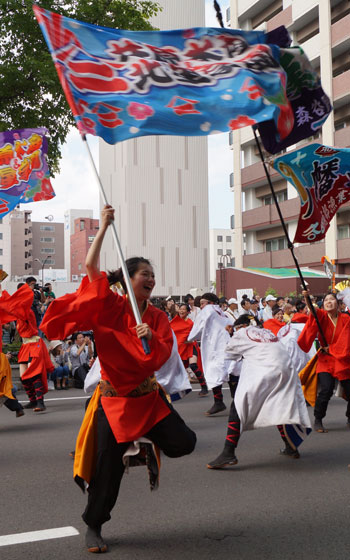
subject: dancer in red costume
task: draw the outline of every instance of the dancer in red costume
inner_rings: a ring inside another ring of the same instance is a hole
[[[22,344],[18,357],[18,362],[20,366],[20,373],[21,381],[29,399],[29,403],[23,408],[31,408],[36,412],[42,412],[46,410],[44,402],[44,395],[48,391],[47,378],[47,373],[53,371],[54,367],[49,356],[46,346],[42,339],[38,335],[38,330],[34,313],[32,307],[34,296],[33,288],[26,284],[22,284],[17,291],[11,296],[5,291],[0,299],[0,318],[2,322],[17,321],[17,330],[22,339]]]
[[[170,356],[173,342],[172,334],[168,319],[164,313],[151,305],[148,301],[155,284],[153,268],[145,258],[128,259],[126,263],[143,323],[137,327],[127,295],[120,296],[111,292],[107,276],[98,269],[98,261],[102,243],[108,227],[114,217],[114,210],[109,206],[105,206],[102,212],[100,228],[89,250],[86,260],[87,274],[77,292],[55,300],[46,312],[41,328],[50,339],[64,339],[74,331],[92,329],[101,366],[101,381],[90,402],[77,441],[74,468],[75,480],[79,483],[88,482],[88,503],[82,517],[88,526],[85,545],[90,552],[106,552],[107,546],[101,537],[101,525],[110,519],[110,513],[116,502],[124,469],[123,456],[131,442],[143,436],[149,439],[170,457],[179,457],[192,452],[196,442],[196,437],[167,400],[154,375]],[[114,282],[120,281],[126,292],[126,286],[120,269],[110,274]],[[147,337],[152,352],[145,356],[141,342],[141,337]]]
[[[197,342],[188,342],[187,338],[193,327],[193,322],[188,316],[191,310],[190,306],[185,303],[180,303],[178,314],[170,321],[170,325],[176,336],[178,345],[178,351],[186,369],[188,366],[193,372],[197,378],[201,386],[201,390],[198,395],[200,397],[204,397],[208,395],[208,389],[202,369],[199,346]]]

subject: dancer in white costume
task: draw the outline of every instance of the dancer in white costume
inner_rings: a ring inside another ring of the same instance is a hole
[[[227,409],[223,402],[222,384],[229,380],[229,374],[230,362],[225,356],[225,349],[230,339],[230,335],[227,328],[233,324],[218,305],[219,301],[216,295],[209,293],[205,293],[200,300],[201,310],[197,316],[191,331],[188,337],[188,341],[201,341],[201,356],[204,374],[208,388],[213,390],[214,398],[214,404],[206,413],[206,415],[212,415]]]
[[[224,449],[218,457],[207,465],[210,469],[221,468],[238,463],[235,452],[241,432],[246,430],[277,425],[285,445],[281,453],[294,458],[299,458],[298,447],[307,433],[311,432],[311,426],[299,378],[287,351],[277,337],[267,330],[249,326],[243,315],[233,325],[239,329],[230,340],[226,348],[226,356],[233,361],[243,357],[240,377],[236,379],[236,391],[231,407]]]

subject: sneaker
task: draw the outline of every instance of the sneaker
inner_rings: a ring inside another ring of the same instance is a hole
[[[224,468],[228,466],[232,466],[237,464],[238,460],[234,453],[234,451],[230,452],[229,452],[224,449],[224,450],[216,459],[211,462],[207,464],[207,468],[210,469],[219,469]]]
[[[204,414],[208,416],[216,414],[225,410],[226,408],[225,404],[222,402],[217,402]]]
[[[314,430],[319,433],[328,433],[328,430],[324,428],[323,424],[321,419],[315,419],[314,426]]]
[[[280,455],[283,455],[291,458],[298,459],[300,458],[300,454],[299,454],[298,450],[294,450],[292,447],[288,446],[284,447],[286,448],[280,450]]]
[[[36,400],[34,401],[29,401],[26,405],[25,404],[23,408],[26,409],[32,409],[36,407],[37,406],[37,402]]]
[[[204,397],[208,396],[209,392],[207,386],[202,386],[200,391],[198,395],[198,397]]]
[[[46,406],[44,405],[43,401],[38,401],[36,407],[34,408],[34,412],[42,412],[46,410]]]
[[[23,409],[18,410],[16,412],[16,416],[17,418],[20,417],[24,416],[25,413]]]
[[[88,526],[87,531],[85,537],[85,543],[87,548],[89,552],[94,553],[103,553],[107,552],[108,548],[101,535],[101,527],[97,527],[95,528]]]

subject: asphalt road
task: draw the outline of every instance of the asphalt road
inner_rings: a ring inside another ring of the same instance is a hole
[[[301,448],[301,459],[295,460],[278,455],[281,441],[276,428],[256,430],[243,434],[237,453],[239,461],[237,466],[221,471],[207,470],[206,463],[216,457],[223,447],[227,418],[225,412],[215,417],[205,417],[204,412],[211,406],[212,398],[199,399],[196,391],[175,406],[198,436],[197,448],[191,456],[178,459],[163,459],[159,491],[150,494],[146,470],[138,467],[124,477],[117,505],[113,512],[111,521],[104,526],[103,534],[110,548],[108,557],[126,560],[214,560],[219,559],[250,560],[287,560],[291,559],[348,560],[350,556],[349,532],[350,526],[350,431],[345,425],[345,402],[337,398],[332,399],[327,417],[328,434],[312,433]],[[82,391],[72,389],[65,392],[50,392],[47,396],[47,412],[38,416],[30,410],[20,419],[4,407],[0,408],[0,476],[1,484],[0,545],[2,536],[65,527],[75,527],[79,535],[0,547],[0,559],[73,560],[92,557],[84,548],[83,539],[85,528],[80,516],[87,499],[72,480],[72,460],[69,456],[83,415],[84,401]],[[225,401],[229,404],[229,391],[224,391]]]

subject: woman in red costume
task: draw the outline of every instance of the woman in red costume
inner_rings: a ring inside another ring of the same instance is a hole
[[[203,372],[201,371],[200,352],[199,347],[197,342],[188,342],[187,338],[193,327],[193,321],[188,316],[191,311],[191,309],[189,305],[185,303],[180,303],[178,313],[170,322],[170,325],[175,334],[178,345],[178,351],[183,362],[185,368],[190,367],[200,383],[201,389],[198,396],[203,397],[208,395],[208,390]]]
[[[44,394],[48,392],[47,375],[48,372],[53,371],[54,367],[50,358],[44,342],[38,335],[38,330],[35,315],[32,309],[34,294],[34,290],[35,278],[33,278],[33,286],[27,283],[20,285],[16,292],[11,296],[5,291],[0,300],[0,314],[2,322],[17,321],[17,330],[22,339],[22,344],[18,356],[18,362],[20,366],[20,373],[21,381],[29,399],[29,403],[23,408],[31,408],[36,412],[42,412],[46,410],[44,402]]]
[[[270,330],[273,334],[277,335],[277,334],[282,327],[286,325],[286,324],[283,318],[283,312],[282,308],[277,305],[275,305],[272,309],[272,318],[267,320],[263,324],[263,328]]]
[[[317,309],[317,315],[328,345],[319,352],[316,372],[318,376],[318,392],[314,412],[315,421],[314,426],[316,431],[322,433],[327,432],[323,425],[322,420],[326,415],[328,403],[333,394],[336,378],[342,386],[348,401],[346,413],[348,426],[350,427],[350,316],[340,313],[339,304],[335,294],[331,293],[325,296],[323,303],[323,309]],[[309,351],[317,335],[322,345],[322,338],[319,333],[315,318],[310,309],[310,314],[305,326],[298,339],[298,344],[304,352]],[[307,290],[302,295],[308,295]]]
[[[64,339],[74,331],[92,329],[101,366],[101,381],[90,402],[77,441],[74,469],[75,480],[79,483],[88,482],[88,502],[82,518],[87,525],[86,546],[90,552],[105,552],[107,547],[101,536],[101,525],[110,519],[110,513],[117,499],[120,484],[124,471],[123,456],[131,442],[143,436],[151,440],[169,457],[178,457],[191,453],[195,447],[196,437],[169,403],[153,375],[170,357],[173,342],[171,330],[167,316],[148,302],[155,284],[154,271],[148,260],[141,258],[133,258],[126,261],[132,285],[143,323],[137,327],[127,295],[120,296],[111,292],[106,274],[99,271],[98,263],[101,247],[107,228],[114,219],[114,210],[109,206],[105,206],[102,212],[100,228],[89,250],[86,260],[87,274],[77,292],[57,299],[50,305],[40,327],[49,339]],[[120,269],[110,274],[115,282],[120,281],[126,292],[126,286]],[[142,336],[147,338],[151,351],[150,355],[145,355],[141,342]]]

